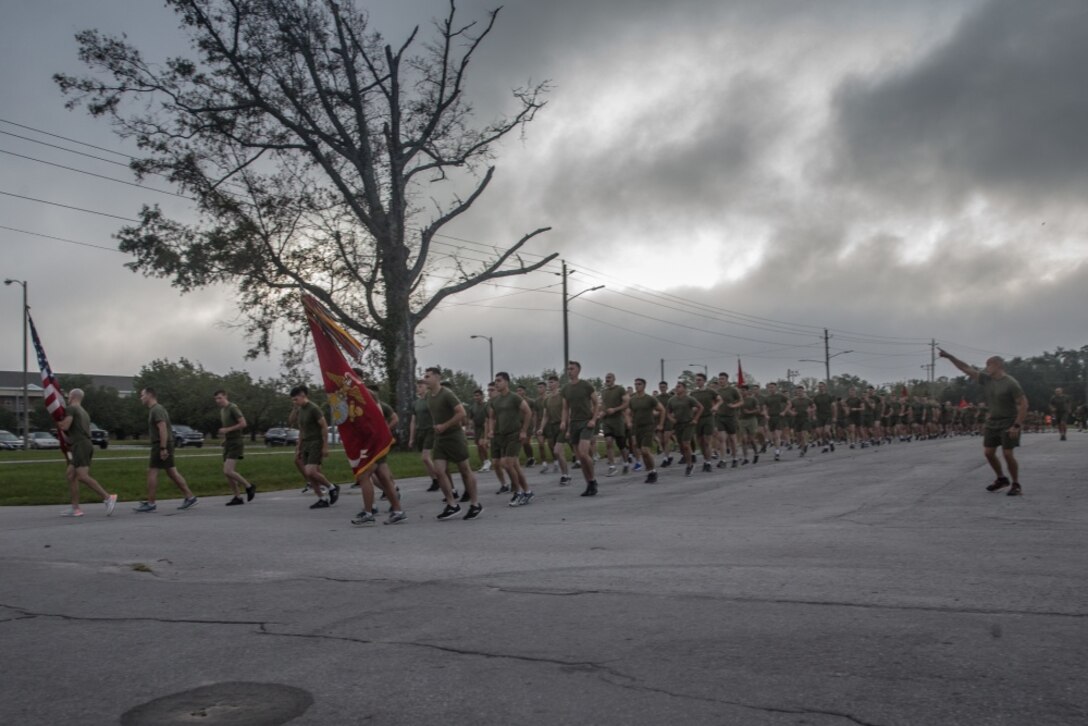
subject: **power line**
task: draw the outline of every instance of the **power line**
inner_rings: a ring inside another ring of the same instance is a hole
[[[11,132],[0,130],[0,134],[59,150],[111,164],[117,165],[126,168],[130,168],[127,163],[80,151],[61,146]]]
[[[0,149],[0,153],[32,161],[57,168],[90,176],[138,188],[144,190],[177,197],[194,201],[192,198],[170,191],[145,186],[138,183],[128,181],[48,161],[10,151],[4,149]]]
[[[139,220],[103,212],[50,201],[17,194],[0,190],[0,195],[12,197],[53,206],[116,219],[136,223],[141,222]]]
[[[108,251],[123,254],[127,254],[118,249],[70,239],[11,227],[4,225],[0,225],[0,229],[50,239],[75,245]]]
[[[49,132],[27,125],[0,118],[0,123],[4,123],[47,136],[60,139],[66,141],[120,156],[132,160],[136,158],[125,153],[57,134]]]

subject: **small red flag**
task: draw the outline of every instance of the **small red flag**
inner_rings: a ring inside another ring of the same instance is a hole
[[[960,397],[962,398],[961,399],[958,405],[958,408],[963,409],[967,407],[969,405],[965,398]]]
[[[737,378],[736,383],[737,387],[741,387],[745,385],[745,381],[740,359],[738,358]]]
[[[317,300],[307,295],[303,295],[303,303],[314,340],[325,389],[328,394],[332,423],[337,425],[345,452],[356,478],[370,469],[374,463],[388,452],[393,440],[380,406],[371,395],[365,384],[352,370],[339,347],[333,341],[345,340],[351,349],[361,352],[362,346],[336,323],[328,312]]]

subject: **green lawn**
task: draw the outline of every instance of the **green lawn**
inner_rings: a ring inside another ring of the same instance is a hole
[[[63,456],[57,451],[0,451],[0,506],[19,505],[64,504],[69,501]],[[147,444],[138,449],[120,450],[113,445],[105,450],[95,450],[91,473],[108,491],[117,493],[122,501],[135,501],[146,497]],[[262,491],[302,488],[303,482],[293,463],[293,448],[267,447],[251,444],[246,448],[247,455],[239,464],[238,471]],[[230,490],[222,474],[221,449],[216,443],[198,449],[192,448],[180,449],[175,452],[178,469],[198,496],[230,494]],[[388,460],[396,478],[425,476],[425,470],[416,452],[392,452]],[[351,472],[344,454],[334,444],[322,469],[330,480],[341,483],[353,481]],[[159,475],[159,498],[176,498],[181,494],[163,473]],[[80,498],[85,502],[96,502],[96,495],[84,486]],[[472,461],[477,464],[474,445]],[[121,442],[122,446],[140,442]]]

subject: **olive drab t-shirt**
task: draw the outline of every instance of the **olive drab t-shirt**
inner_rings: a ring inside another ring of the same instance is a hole
[[[453,418],[460,403],[456,395],[448,388],[441,386],[437,393],[429,394],[426,399],[434,424],[446,423]],[[442,438],[452,436],[462,431],[459,421],[440,433],[436,431],[436,438]],[[476,432],[480,435],[484,429],[480,428]]]
[[[495,413],[495,426],[494,433],[500,435],[508,435],[520,432],[522,424],[521,406],[524,399],[513,391],[506,394],[498,394],[489,400],[489,404]]]
[[[433,421],[428,404],[425,398],[417,398],[414,402],[413,407],[413,411],[415,419],[416,432],[424,432],[434,428]]]
[[[320,423],[323,418],[323,414],[320,408],[310,400],[299,408],[298,419],[298,426],[300,433],[300,441],[304,444],[323,444],[321,427]]]
[[[804,422],[808,420],[809,416],[809,408],[813,405],[813,401],[806,396],[792,398],[792,405],[796,421]]]
[[[867,397],[865,401],[867,407],[869,411],[873,416],[878,418],[882,415],[883,407],[883,400],[878,396]]]
[[[580,380],[574,383],[568,383],[561,388],[561,396],[567,403],[570,421],[587,421],[593,417],[592,402],[592,396],[595,391],[591,383],[585,380]]]
[[[847,413],[862,413],[859,411],[854,410],[863,408],[863,402],[861,398],[856,396],[847,398],[844,402]]]
[[[170,431],[171,425],[169,416],[165,408],[160,403],[156,403],[149,408],[149,435],[150,443],[154,448],[158,448],[163,443],[160,438],[158,423],[161,422],[165,423],[165,427],[168,439],[165,443],[168,447],[173,446],[173,438]]]
[[[74,446],[81,443],[90,443],[90,418],[88,413],[78,404],[72,404],[67,407],[66,412],[72,419],[71,424],[66,433],[70,443]]]
[[[830,418],[831,414],[831,408],[833,400],[829,393],[818,393],[811,397],[816,408],[816,415],[820,418]]]
[[[769,417],[779,417],[785,408],[788,400],[785,396],[779,393],[771,394],[764,397],[764,402]]]
[[[636,393],[631,396],[629,402],[629,406],[632,413],[632,423],[636,429],[654,428],[657,422],[656,409],[658,405],[658,399],[648,394],[640,394]]]
[[[474,429],[478,436],[482,434],[488,414],[488,408],[486,403],[473,401],[468,408],[468,413],[473,423]]]
[[[729,385],[719,391],[722,402],[718,409],[717,414],[720,419],[732,419],[736,418],[738,409],[731,406],[742,399],[740,391],[734,386]]]
[[[225,407],[221,408],[221,427],[228,427],[237,425],[244,417],[239,407],[235,403],[230,403]],[[237,429],[227,432],[224,436],[224,443],[233,443],[242,441],[243,437],[243,433],[241,429]]]
[[[668,405],[668,412],[675,417],[676,424],[684,424],[692,422],[696,411],[697,401],[689,395],[687,396],[681,396],[677,395],[670,398]]]
[[[1017,380],[1007,374],[999,379],[995,379],[982,372],[979,377],[979,383],[983,389],[989,411],[989,417],[987,421],[987,427],[993,429],[1002,429],[1011,426],[1017,414],[1017,400],[1023,395],[1023,391]]]
[[[558,391],[555,394],[549,395],[544,399],[544,409],[546,414],[548,426],[561,424],[562,410],[562,404],[563,400]]]
[[[1049,404],[1059,416],[1065,413],[1069,410],[1069,397],[1065,395],[1060,395],[1062,396],[1055,395],[1050,400]]]
[[[626,391],[624,387],[617,384],[610,386],[605,386],[601,392],[601,400],[603,405],[606,410],[605,419],[612,422],[620,420],[623,416],[623,412],[619,411],[609,414],[607,413],[607,409],[616,408],[622,406]]]
[[[743,400],[740,412],[741,417],[747,419],[755,419],[760,415],[761,404],[758,398],[754,396],[745,396]]]
[[[702,405],[704,410],[702,415],[701,420],[705,420],[709,418],[714,404],[719,397],[719,393],[711,388],[703,388],[693,390],[688,394]]]

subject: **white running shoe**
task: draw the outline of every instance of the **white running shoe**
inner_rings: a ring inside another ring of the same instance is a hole
[[[104,502],[105,507],[106,511],[106,516],[111,516],[115,508],[118,498],[117,494],[110,494]]]

